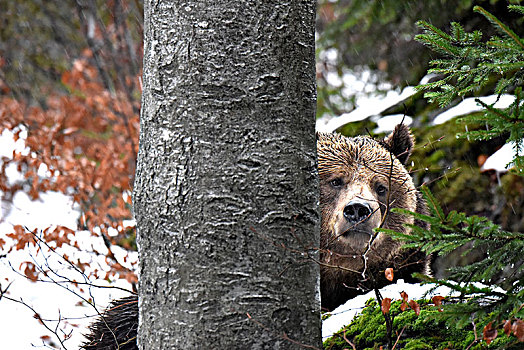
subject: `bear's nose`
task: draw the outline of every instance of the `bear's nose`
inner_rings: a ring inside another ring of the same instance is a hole
[[[344,209],[343,214],[347,221],[352,224],[357,224],[366,221],[371,215],[372,211],[370,205],[365,202],[355,200],[350,202],[346,205]]]

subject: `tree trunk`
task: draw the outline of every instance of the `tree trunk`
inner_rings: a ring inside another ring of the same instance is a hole
[[[297,342],[320,347],[319,282],[319,267],[306,258],[318,247],[319,223],[314,127],[316,101],[315,94],[314,35],[315,1],[213,1],[191,0],[183,3],[170,1],[146,1],[143,99],[139,156],[134,196],[140,258],[139,276],[140,322],[138,343],[141,349],[209,348],[216,349],[299,349]]]

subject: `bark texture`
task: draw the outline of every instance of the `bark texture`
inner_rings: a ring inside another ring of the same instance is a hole
[[[314,129],[315,99],[314,33],[315,1],[201,1],[149,1],[145,3],[145,38],[143,95],[140,148],[134,196],[140,258],[140,321],[138,342],[141,349],[288,349],[301,348],[294,341],[320,347],[319,268],[299,253],[319,246],[319,221]]]

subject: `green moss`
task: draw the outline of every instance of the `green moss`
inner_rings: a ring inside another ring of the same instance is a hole
[[[332,316],[332,314],[328,312],[321,312],[321,319],[322,321],[326,320]]]
[[[432,350],[433,348],[423,341],[421,340],[415,339],[412,341],[403,348],[405,349],[416,350],[420,350],[425,349]]]

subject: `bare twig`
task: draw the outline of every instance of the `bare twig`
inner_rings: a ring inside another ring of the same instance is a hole
[[[476,325],[473,320],[472,322],[473,328],[475,339],[473,341],[465,350],[469,350],[474,344],[476,344],[479,340],[477,333]]]
[[[344,329],[344,332],[342,334],[344,340],[351,346],[353,350],[356,350],[356,346],[353,343],[347,339],[346,335],[346,331]]]
[[[387,335],[388,348],[392,348],[392,341],[391,337],[392,333],[392,320],[389,313],[383,313],[386,324],[386,332],[387,330],[386,337]],[[379,307],[382,303],[383,298],[382,297],[380,292],[378,288],[374,288],[375,293]]]
[[[66,335],[65,339],[61,339],[63,338],[58,334],[58,326],[62,320],[60,314],[59,317],[58,322],[54,330],[47,324],[45,320],[41,318],[38,312],[30,305],[21,299],[19,300],[9,297],[5,295],[2,295],[5,299],[13,302],[18,303],[24,306],[30,310],[34,313],[34,317],[51,333],[57,338],[60,344],[64,350],[68,350],[64,343],[66,341],[70,338],[64,332],[64,335]]]
[[[115,341],[118,347],[117,338],[113,331],[106,322],[103,315],[96,306],[95,299],[92,294],[91,287],[101,287],[95,285],[90,282],[88,276],[67,258],[59,253],[45,241],[34,232],[25,227],[26,230],[32,234],[37,250],[43,255],[45,269],[37,260],[33,254],[29,254],[39,272],[48,278],[48,280],[41,279],[37,279],[37,281],[52,283],[68,291],[93,308],[96,313],[109,330]],[[60,274],[50,266],[49,257],[45,255],[43,247],[47,248],[51,253],[55,254],[66,263],[84,279],[84,282],[77,282],[67,277]],[[33,311],[41,323],[50,331],[58,337],[58,327],[63,319],[60,314],[58,320],[48,320],[41,318],[34,308],[23,301],[22,299],[18,300],[5,296],[3,290],[0,297],[4,297],[9,300],[22,304]],[[85,284],[89,286],[88,290],[91,301],[76,291],[67,286],[76,284]],[[57,321],[55,332],[45,323],[51,321]],[[14,272],[21,276],[29,278],[15,269],[9,261],[9,265]],[[60,280],[56,280],[52,277],[57,276]],[[131,292],[123,288],[115,288]],[[66,349],[62,342],[61,340],[61,345]]]
[[[404,331],[406,327],[405,325],[401,330],[400,334],[398,335],[396,340],[391,350],[394,350]]]

